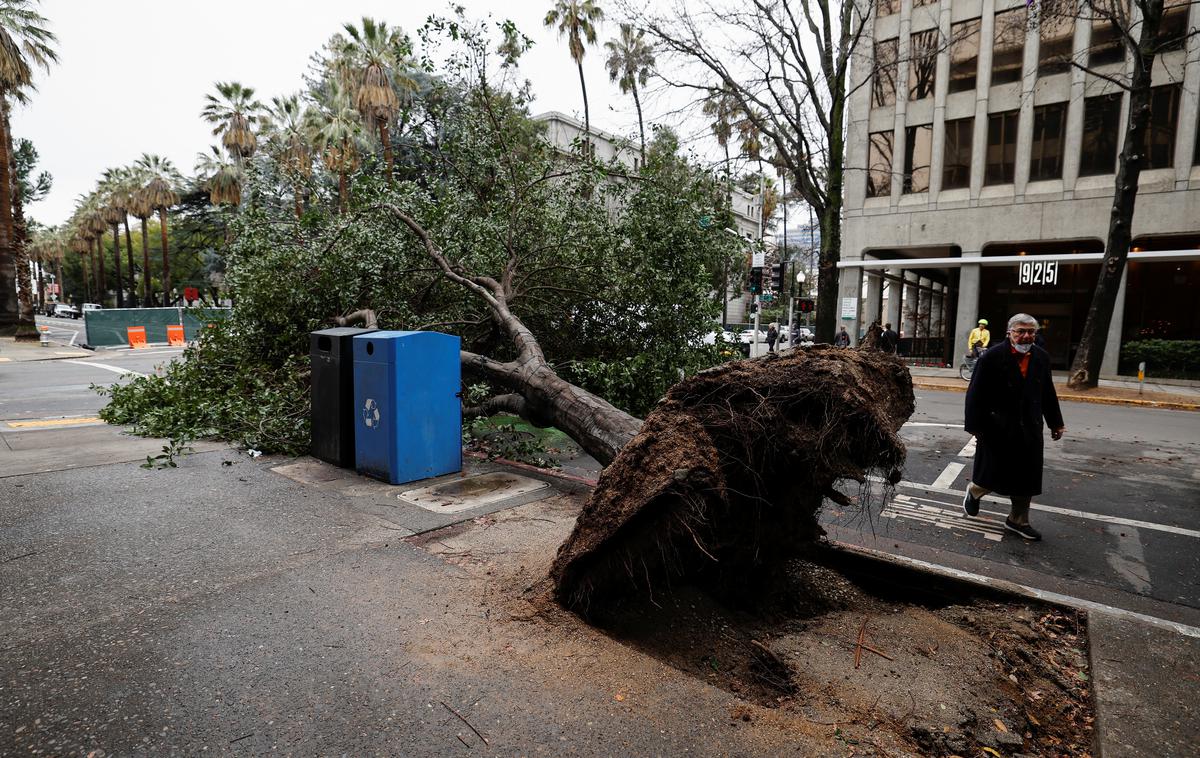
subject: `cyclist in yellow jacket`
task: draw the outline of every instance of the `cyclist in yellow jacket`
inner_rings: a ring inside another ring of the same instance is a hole
[[[981,342],[983,350],[987,348],[990,342],[990,333],[987,328],[988,324],[988,320],[980,318],[978,322],[978,326],[970,332],[968,340],[968,351],[973,350],[977,342]]]

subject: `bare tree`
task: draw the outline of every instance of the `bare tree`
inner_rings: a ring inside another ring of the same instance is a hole
[[[663,14],[637,16],[637,21],[656,40],[666,56],[691,65],[678,78],[660,74],[669,84],[694,90],[703,100],[721,92],[733,97],[772,154],[771,161],[788,173],[797,195],[812,206],[820,220],[820,245],[817,320],[817,340],[833,341],[838,287],[837,263],[840,259],[847,102],[851,88],[850,69],[853,54],[867,28],[873,6],[866,0],[803,0],[797,4],[778,0],[755,0],[726,6],[707,1],[700,10],[678,2]]]
[[[1128,258],[1140,174],[1147,166],[1147,156],[1154,146],[1150,132],[1153,93],[1152,78],[1156,57],[1184,46],[1188,37],[1197,32],[1186,24],[1190,0],[1131,0],[1094,0],[1083,0],[1077,5],[1069,0],[1058,0],[1042,5],[1042,24],[1069,17],[1092,25],[1091,47],[1081,56],[1072,56],[1069,63],[1128,92],[1129,99],[1123,144],[1118,157],[1113,199],[1104,257],[1070,373],[1069,386],[1075,389],[1096,388],[1114,307]],[[1114,67],[1109,64],[1121,62],[1127,65]]]

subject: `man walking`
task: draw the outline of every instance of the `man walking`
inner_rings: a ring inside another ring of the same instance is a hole
[[[1006,340],[991,347],[977,361],[966,396],[965,430],[975,436],[977,442],[972,475],[963,499],[964,514],[973,517],[979,513],[981,497],[990,492],[1008,496],[1011,501],[1011,512],[1005,523],[1005,529],[1030,540],[1041,540],[1041,534],[1028,522],[1031,499],[1042,492],[1043,450],[1043,418],[1050,429],[1053,441],[1061,439],[1066,430],[1051,377],[1048,352],[1033,344],[1039,325],[1031,315],[1019,313],[1009,319]]]
[[[886,323],[884,329],[879,338],[879,346],[882,351],[889,353],[895,353],[897,349],[899,338],[898,334],[893,329],[891,323]]]
[[[834,344],[835,347],[841,347],[845,348],[850,346],[850,338],[844,326],[843,326],[840,331],[835,337]]]

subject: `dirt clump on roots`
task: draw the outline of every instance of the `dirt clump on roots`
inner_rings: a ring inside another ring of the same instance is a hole
[[[819,346],[721,365],[676,384],[645,421],[640,432],[604,470],[570,537],[560,548],[551,570],[556,597],[564,606],[586,614],[593,604],[634,593],[652,594],[680,579],[703,583],[725,597],[743,595],[748,587],[766,587],[792,556],[824,534],[816,518],[825,497],[846,505],[849,499],[833,486],[843,478],[862,483],[874,472],[896,482],[906,454],[898,432],[915,408],[910,374],[899,360],[883,353]]]

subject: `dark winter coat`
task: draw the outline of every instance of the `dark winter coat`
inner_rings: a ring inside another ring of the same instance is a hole
[[[898,345],[899,337],[896,331],[889,329],[885,329],[881,334],[879,340],[879,348],[885,352],[892,353],[896,351]]]
[[[1013,496],[1035,496],[1042,492],[1044,420],[1052,430],[1065,426],[1051,377],[1048,352],[1032,345],[1026,378],[1021,376],[1017,355],[1013,354],[1009,341],[1005,340],[989,348],[977,361],[966,396],[965,429],[976,437],[977,443],[971,482],[998,494]]]

